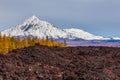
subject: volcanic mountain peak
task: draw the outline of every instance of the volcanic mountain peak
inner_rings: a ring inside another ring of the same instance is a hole
[[[44,38],[43,37],[45,38],[46,36],[51,37],[55,39],[65,38],[70,39],[78,39],[93,40],[101,40],[108,39],[110,38],[105,38],[101,36],[96,36],[89,33],[85,31],[84,30],[71,28],[72,29],[61,29],[48,22],[40,20],[40,19],[35,16],[33,16],[31,17],[26,20],[21,24],[20,24],[15,27],[8,29],[4,31],[2,31],[2,34],[6,35],[17,36],[28,36],[26,35],[36,36],[40,38]]]
[[[18,25],[18,26],[8,29],[2,32],[2,34],[14,36],[25,36],[29,35],[36,36],[40,38],[46,37],[47,36],[52,37],[57,39],[60,38],[66,38],[68,34],[63,30],[58,28],[52,24],[48,22],[44,21],[43,21],[39,19],[35,16],[33,16],[31,17],[23,22],[23,23]]]
[[[34,15],[28,19],[35,20],[39,20],[39,18]]]
[[[35,16],[33,16],[31,17],[26,20],[21,24],[15,27],[22,27],[20,28],[24,27],[22,28],[28,28],[29,26],[29,28],[42,27],[46,27],[46,25],[53,25],[45,21],[40,20],[40,19]]]
[[[39,18],[35,17],[37,16],[33,16],[31,17],[24,22],[24,23],[29,24],[35,23],[33,24],[35,24],[40,22]]]

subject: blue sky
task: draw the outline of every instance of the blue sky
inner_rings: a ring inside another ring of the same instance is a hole
[[[35,15],[42,20],[45,20],[56,25],[57,26],[61,28],[72,28],[70,27],[78,28],[82,29],[96,35],[99,35],[109,37],[116,37],[116,36],[120,37],[120,0],[0,0],[0,31],[8,28],[16,26],[16,25],[21,23],[26,19],[32,16],[33,15]]]

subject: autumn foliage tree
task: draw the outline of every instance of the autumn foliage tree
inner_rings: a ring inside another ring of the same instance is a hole
[[[63,46],[64,47],[66,47],[67,46],[66,39],[64,39]]]
[[[6,35],[2,36],[1,34],[0,32],[0,53],[5,54],[9,53],[8,52],[13,50],[14,49],[22,48],[26,47],[33,46],[36,44],[38,44],[48,46],[53,46],[66,47],[66,41],[65,39],[63,43],[54,41],[52,38],[50,39],[49,40],[48,36],[44,39],[45,38],[41,39],[37,38],[39,37],[35,37],[31,38],[30,36],[26,36],[25,38],[21,38],[18,36],[19,37],[15,37],[5,36]]]

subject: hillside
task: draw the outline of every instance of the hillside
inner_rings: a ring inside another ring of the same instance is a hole
[[[104,47],[72,47],[64,48],[54,47],[50,47],[44,46],[36,45],[31,47],[15,50],[14,50],[7,55],[0,55],[0,80],[120,80],[120,48]]]

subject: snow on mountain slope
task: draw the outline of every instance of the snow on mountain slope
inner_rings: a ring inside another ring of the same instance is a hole
[[[64,29],[65,31],[69,33],[75,38],[81,38],[87,40],[94,40],[92,39],[97,40],[106,40],[111,38],[107,38],[100,36],[96,36],[85,31],[80,29],[72,28],[70,29]]]
[[[111,39],[116,40],[120,40],[120,37],[114,37]]]
[[[58,37],[62,38],[66,38],[67,35],[65,31],[56,27],[53,25],[45,21],[40,20],[35,16],[33,16],[31,17],[21,24],[17,26],[14,28],[9,29],[2,32],[2,34],[14,36],[19,36],[20,35],[25,36],[29,35],[36,36],[40,38],[42,38],[46,36],[49,36],[55,38],[60,38]]]
[[[84,31],[80,29],[73,29],[75,28],[67,29],[61,29],[57,27],[52,24],[45,21],[43,21],[39,19],[35,16],[33,16],[31,17],[25,21],[21,24],[16,26],[16,27],[11,28],[1,32],[3,35],[18,36],[25,36],[29,35],[36,36],[40,38],[45,38],[47,36],[57,39],[62,38],[73,39],[77,39],[75,38],[79,39],[92,40],[100,40],[98,39],[103,40],[108,39],[110,38],[105,38],[101,36],[96,36]]]

